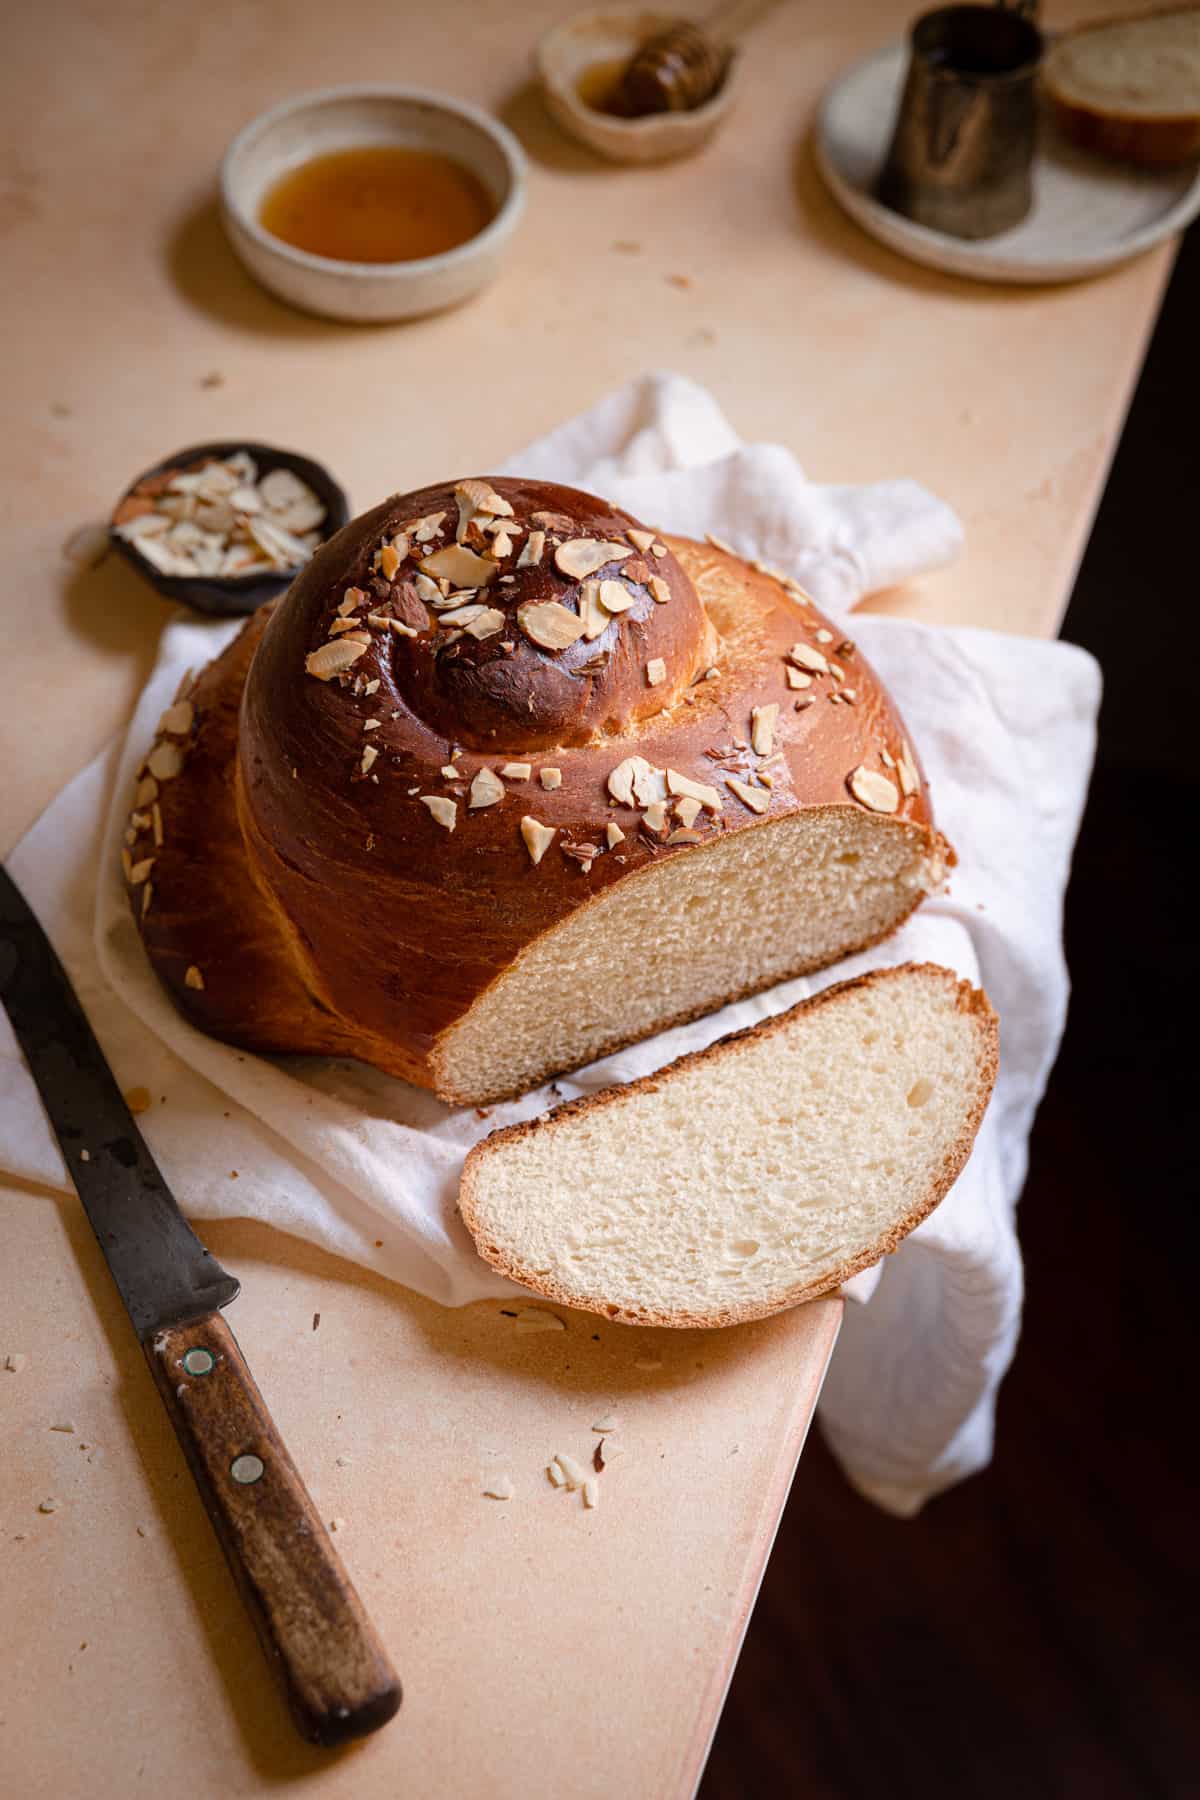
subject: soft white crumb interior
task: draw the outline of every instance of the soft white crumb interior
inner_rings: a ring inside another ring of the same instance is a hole
[[[482,997],[447,1038],[438,1056],[442,1081],[466,1101],[529,1088],[550,1073],[583,1065],[618,1044],[650,1036],[669,1021],[713,1010],[738,993],[761,989],[804,969],[818,967],[890,931],[933,879],[917,831],[849,805],[805,812],[718,840],[708,848],[662,860],[646,876],[620,883],[536,941]]]
[[[1086,32],[1062,45],[1054,58],[1053,81],[1064,97],[1081,104],[1139,113],[1149,117],[1169,117],[1200,112],[1200,11],[1195,9],[1116,23],[1108,27]]]
[[[636,1314],[702,1316],[770,1304],[818,1280],[878,1241],[923,1202],[949,1153],[967,1130],[985,1078],[978,1019],[959,1008],[952,977],[913,969],[795,1015],[784,1028],[676,1072],[653,1092],[630,1090],[607,1106],[581,1111],[502,1144],[478,1160],[473,1179],[474,1228],[481,1239],[533,1282],[551,1280],[587,1306]]]

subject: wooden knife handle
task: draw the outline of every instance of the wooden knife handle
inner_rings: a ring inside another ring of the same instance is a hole
[[[155,1333],[144,1342],[144,1352],[227,1559],[270,1661],[279,1671],[297,1728],[311,1742],[330,1747],[377,1730],[395,1714],[402,1698],[399,1680],[272,1420],[233,1335],[219,1313]]]

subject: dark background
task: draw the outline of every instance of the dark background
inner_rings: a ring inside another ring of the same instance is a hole
[[[1066,1038],[1035,1128],[1020,1220],[1027,1274],[1026,1313],[1016,1361],[1001,1393],[994,1464],[905,1523],[883,1515],[849,1489],[815,1430],[803,1457],[701,1788],[701,1800],[743,1800],[765,1793],[807,1800],[1142,1800],[1200,1794],[1200,1659],[1197,1654],[1198,1486],[1191,1477],[1197,1428],[1197,1263],[1196,910],[1185,868],[1197,866],[1200,708],[1200,227],[1185,239],[1062,632],[1098,656],[1105,679],[1098,759],[1067,901],[1065,935],[1073,988]]]

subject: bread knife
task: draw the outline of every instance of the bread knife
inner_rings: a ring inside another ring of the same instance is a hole
[[[240,1283],[225,1271],[193,1233],[148,1150],[54,950],[11,877],[0,866],[0,996],[28,1063],[67,1165],[264,1650],[280,1677],[298,1730],[308,1741],[331,1747],[374,1731],[395,1715],[401,1700],[400,1683],[220,1311],[238,1295]]]

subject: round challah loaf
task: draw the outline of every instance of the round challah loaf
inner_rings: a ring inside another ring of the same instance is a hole
[[[471,479],[389,499],[322,546],[281,602],[258,613],[225,652],[179,692],[139,773],[124,855],[131,902],[153,965],[184,1014],[201,1029],[254,1049],[354,1056],[463,1104],[491,1101],[787,977],[813,970],[886,936],[943,877],[948,851],[935,830],[920,768],[897,712],[861,655],[786,576],[743,562],[726,548],[657,534],[593,495],[538,481]]]

